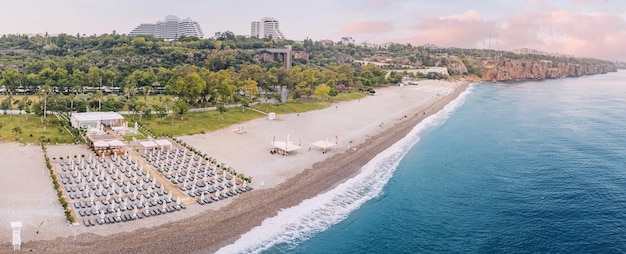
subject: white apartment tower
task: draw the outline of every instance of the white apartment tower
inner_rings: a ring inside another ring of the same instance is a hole
[[[188,18],[181,21],[178,17],[171,15],[167,15],[164,21],[157,21],[156,24],[149,23],[145,24],[141,24],[131,31],[129,35],[131,36],[150,35],[168,40],[172,40],[180,38],[182,36],[194,36],[202,38],[204,35],[198,23]]]
[[[279,28],[279,21],[271,17],[264,17],[259,21],[255,21],[251,22],[251,36],[254,37],[263,38],[270,37],[274,40],[281,40],[286,39],[282,33]]]

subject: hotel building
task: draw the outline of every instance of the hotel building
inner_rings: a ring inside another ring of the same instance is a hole
[[[189,18],[181,20],[177,17],[172,15],[167,15],[164,21],[158,21],[155,23],[149,23],[141,24],[131,31],[129,35],[132,36],[151,35],[157,38],[162,38],[168,40],[174,40],[179,38],[182,36],[193,36],[202,38],[204,35],[197,21],[194,21]]]
[[[251,22],[251,36],[254,37],[263,38],[270,37],[274,40],[281,40],[286,39],[282,33],[279,28],[279,23],[276,19],[269,17],[265,17],[259,21],[255,21]]]

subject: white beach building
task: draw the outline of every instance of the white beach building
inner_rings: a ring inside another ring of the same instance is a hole
[[[114,112],[86,112],[84,113],[73,113],[70,119],[71,126],[75,128],[98,129],[102,125],[110,127],[116,127],[124,125],[124,117],[118,113]]]

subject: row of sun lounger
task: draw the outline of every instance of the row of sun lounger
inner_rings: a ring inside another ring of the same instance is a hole
[[[182,204],[166,206],[165,208],[145,209],[141,212],[134,212],[111,216],[102,216],[100,215],[93,217],[83,219],[83,226],[89,227],[99,225],[109,224],[122,223],[138,219],[142,219],[148,217],[162,215],[168,213],[179,211],[183,209],[187,209],[185,205],[181,203]]]

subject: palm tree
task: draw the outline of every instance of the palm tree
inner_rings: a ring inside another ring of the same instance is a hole
[[[11,102],[13,99],[13,97],[11,93],[9,93],[7,97],[8,103],[7,102],[8,108],[9,112],[10,111],[12,110],[12,106]],[[10,119],[12,118],[12,112],[9,113]],[[6,109],[5,112],[6,114]]]
[[[168,114],[170,110],[170,108],[173,104],[174,103],[171,97],[167,96],[162,100],[162,104]],[[172,118],[171,123],[173,126],[173,122],[174,114],[172,114]]]
[[[46,85],[41,86],[39,92],[42,96],[44,101],[44,104],[43,115],[45,119],[47,116],[47,98],[49,94],[52,90],[51,86],[46,84]]]
[[[70,113],[73,112],[74,103],[75,97],[76,99],[76,95],[72,94],[68,94],[67,96],[69,99],[71,104],[70,109]]]
[[[145,96],[145,103],[147,107],[149,105],[148,100],[149,95],[150,93],[153,89],[153,87],[151,86],[146,86],[142,87],[143,92]]]
[[[102,91],[97,91],[96,93],[92,94],[92,100],[98,100],[98,111],[101,111],[101,101],[104,97],[104,93],[103,95]]]
[[[27,97],[29,96],[24,96],[22,100],[17,100],[16,103],[18,104],[18,108],[20,111],[20,115],[22,111],[25,111],[26,113],[26,120],[28,120],[28,115],[30,112],[30,106],[32,103],[32,101]]]
[[[46,84],[46,85],[41,86],[41,87],[38,93],[43,97],[44,104],[43,113],[43,117],[41,118],[41,122],[43,126],[43,132],[46,133],[47,117],[47,98],[49,94],[52,90],[51,86]]]
[[[127,97],[127,99],[129,99],[137,93],[137,87],[134,85],[128,85],[124,87],[124,93]]]

